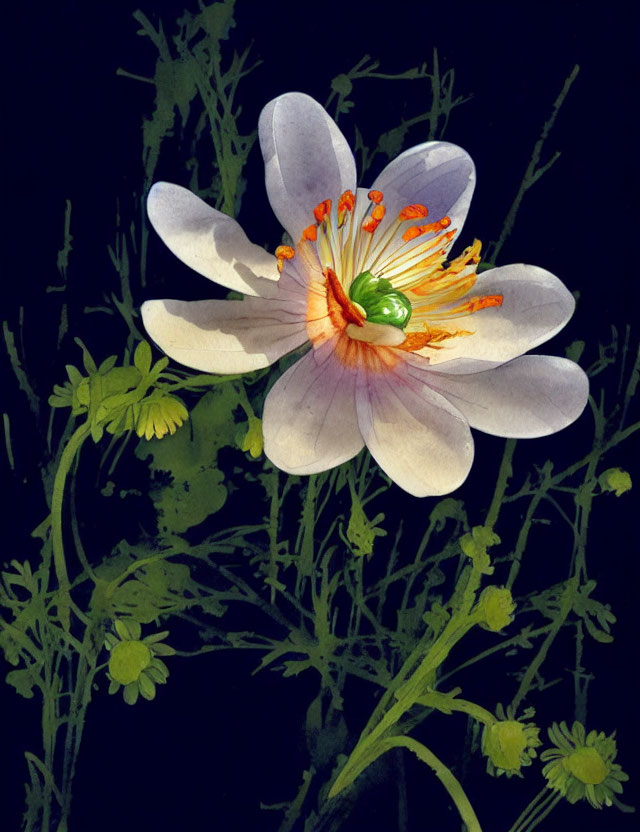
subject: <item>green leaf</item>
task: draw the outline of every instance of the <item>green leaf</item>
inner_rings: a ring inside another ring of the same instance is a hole
[[[145,341],[141,341],[136,348],[134,355],[134,364],[143,377],[150,372],[152,357],[152,352],[149,344]]]

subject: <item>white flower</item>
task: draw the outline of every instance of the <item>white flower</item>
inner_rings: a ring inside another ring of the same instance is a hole
[[[170,357],[190,367],[214,373],[248,372],[271,364],[294,349],[309,343],[310,350],[278,379],[266,398],[263,417],[264,449],[271,462],[286,472],[304,475],[326,470],[355,456],[365,444],[382,469],[403,489],[417,496],[446,494],[460,485],[469,474],[474,450],[470,427],[502,437],[538,437],[559,431],[580,416],[589,395],[586,375],[574,362],[553,356],[521,355],[552,337],[567,323],[574,309],[574,298],[558,278],[539,267],[517,264],[475,274],[480,249],[477,241],[454,260],[448,255],[463,225],[476,179],[472,160],[460,147],[444,142],[428,142],[400,154],[375,180],[370,191],[356,188],[355,160],[340,130],[316,101],[298,92],[271,100],[260,115],[259,136],[265,162],[267,191],[273,210],[297,247],[279,246],[276,257],[250,242],[238,224],[180,186],[157,182],[148,196],[150,222],[174,254],[205,277],[248,296],[240,301],[147,301],[142,308],[144,324],[151,337]]]

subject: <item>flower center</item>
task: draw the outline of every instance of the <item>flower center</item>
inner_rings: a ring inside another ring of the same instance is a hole
[[[381,191],[373,190],[368,193],[368,206],[350,191],[343,193],[336,205],[328,198],[313,208],[315,223],[305,228],[297,249],[281,245],[276,251],[279,269],[299,253],[313,250],[324,279],[322,287],[317,280],[310,285],[307,321],[310,338],[315,345],[330,336],[319,323],[322,305],[319,294],[325,295],[325,317],[329,318],[334,331],[344,331],[349,338],[363,342],[414,351],[425,348],[440,349],[443,341],[459,336],[473,335],[472,331],[456,328],[455,321],[489,307],[501,306],[502,295],[468,296],[476,281],[476,267],[480,260],[480,242],[476,241],[454,260],[447,259],[456,232],[447,216],[426,224],[428,208],[420,204],[407,205],[394,218],[388,216]]]
[[[606,764],[595,748],[589,747],[583,747],[578,749],[566,758],[565,764],[567,769],[579,780],[583,783],[589,785],[597,785],[604,782],[608,774],[608,769]]]
[[[412,313],[412,305],[406,296],[398,290],[394,289],[390,281],[385,278],[376,277],[368,270],[358,275],[354,280],[349,289],[349,297],[365,314],[367,321],[375,323],[392,325],[403,329],[408,323]]]
[[[152,657],[149,647],[141,641],[123,641],[115,645],[112,650],[109,662],[109,671],[113,679],[123,685],[129,684],[137,680],[144,669],[150,664]]]

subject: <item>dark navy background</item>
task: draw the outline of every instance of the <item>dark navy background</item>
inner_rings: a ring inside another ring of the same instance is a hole
[[[479,181],[463,242],[496,237],[553,102],[575,62],[582,67],[544,149],[542,162],[561,149],[562,158],[525,197],[514,231],[501,252],[501,262],[528,261],[550,269],[581,295],[575,318],[557,342],[608,340],[611,323],[638,327],[637,226],[638,219],[637,10],[584,2],[492,3],[401,2],[257,3],[239,0],[230,44],[241,50],[251,40],[264,65],[240,87],[245,130],[252,130],[263,104],[278,93],[298,89],[325,101],[331,77],[350,68],[366,53],[381,61],[381,71],[398,72],[431,60],[433,46],[438,46],[441,69],[456,68],[456,94],[474,93],[472,100],[453,112],[445,138],[464,146],[476,160]],[[66,348],[60,356],[50,347],[57,323],[45,286],[60,282],[54,265],[61,244],[65,198],[73,201],[70,283],[77,308],[99,302],[110,267],[105,246],[112,241],[116,199],[141,188],[141,118],[153,110],[153,87],[115,75],[118,68],[151,76],[156,53],[131,16],[137,2],[58,2],[15,7],[4,15],[3,193],[5,202],[2,245],[3,316],[17,332],[19,307],[24,305],[26,369],[42,398],[63,376],[63,364],[77,358]],[[305,760],[300,728],[317,680],[266,672],[251,678],[256,655],[228,653],[172,662],[170,683],[153,702],[130,708],[101,689],[91,707],[77,775],[71,830],[271,830],[276,815],[259,810],[259,802],[276,803],[293,797]],[[638,747],[633,732],[637,693],[637,525],[632,515],[633,494],[594,509],[589,557],[591,573],[599,582],[597,597],[610,601],[619,619],[614,646],[588,644],[587,665],[596,677],[591,686],[588,727],[619,731],[620,761],[629,772],[635,768]],[[45,515],[36,472],[39,454],[30,413],[10,374],[2,387],[16,400],[2,405],[11,412],[16,471],[8,473],[3,531],[5,559],[38,556],[29,532]],[[0,686],[2,829],[18,830],[26,771],[22,751],[39,749],[39,709]],[[420,82],[361,81],[354,90],[357,107],[343,125],[350,141],[354,121],[371,143],[401,117],[427,110],[429,100]],[[409,830],[455,829],[439,783],[407,755]],[[277,244],[279,231],[264,196],[260,155],[256,146],[247,170],[249,183],[240,218],[256,241]],[[496,818],[495,794],[504,799],[504,821],[484,829],[505,832],[533,792],[532,781],[470,791],[480,818]],[[343,829],[395,830],[396,790],[372,786]],[[633,816],[562,806],[541,829],[560,829],[571,822],[592,830],[631,830]],[[483,476],[493,477],[502,442],[479,436],[477,464],[462,495],[478,502],[477,522],[481,521]],[[154,295],[155,263],[174,279],[177,297],[201,296],[202,280],[162,258],[160,243],[151,241],[148,297]],[[538,455],[528,445],[523,454],[538,462],[585,445],[592,425],[581,422],[546,443]],[[97,353],[110,342],[107,317],[91,316],[75,329]],[[540,721],[571,717],[572,693],[565,684],[562,694],[549,691]],[[491,706],[493,697],[512,695],[498,666],[483,679],[477,698]],[[186,4],[150,1],[141,7],[154,23],[160,14],[169,33]],[[395,488],[398,512],[426,510]],[[634,469],[630,445],[608,463]],[[446,758],[449,737],[435,733],[433,749]],[[350,707],[354,727],[362,722],[356,691]],[[161,159],[158,175],[171,180],[172,168]],[[369,689],[362,689],[362,709],[370,708]],[[425,140],[418,130],[409,136],[409,144]],[[633,780],[622,799],[633,803]],[[432,730],[450,730],[445,717]],[[113,520],[96,516],[96,526]],[[410,100],[423,93],[424,105]]]

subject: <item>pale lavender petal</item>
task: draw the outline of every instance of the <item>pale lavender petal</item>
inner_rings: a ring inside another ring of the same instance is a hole
[[[212,300],[189,302],[174,300],[155,300],[144,303],[141,310],[144,325],[151,338],[168,356],[186,366],[206,372],[227,374],[247,372],[266,367],[287,353],[307,342],[306,323],[306,309],[303,302],[296,305],[289,300],[284,301],[259,298],[246,298],[241,301],[224,301]]]
[[[307,95],[300,93],[288,93],[269,102],[261,113],[259,121],[259,138],[265,165],[266,188],[273,211],[296,245],[304,228],[315,222],[313,212],[315,206],[326,199],[337,200],[346,189],[355,190],[356,180],[355,161],[345,138],[321,105]]]
[[[406,363],[393,372],[361,372],[357,390],[357,410],[359,426],[367,447],[382,469],[404,490],[417,497],[440,495],[453,491],[464,482],[472,464],[474,449],[468,423],[456,408],[443,397],[428,386],[428,374]]]
[[[222,286],[254,296],[271,296],[278,275],[276,258],[259,246],[252,244],[238,223],[230,217],[214,209],[186,188],[166,182],[157,182],[150,190],[147,202],[148,215],[153,227],[170,250],[189,267]]]
[[[386,215],[377,234],[381,235],[388,224],[395,220],[405,206],[416,203],[425,205],[429,211],[427,220],[419,220],[418,224],[437,221],[447,215],[451,220],[451,230],[457,229],[459,234],[465,221],[475,185],[475,168],[471,157],[461,148],[451,143],[436,141],[418,145],[402,153],[389,164],[376,179],[372,188],[383,192]],[[407,222],[401,227],[403,231],[417,222]]]
[[[342,365],[334,355],[335,342],[333,340],[309,352],[278,379],[265,400],[263,416],[264,447],[266,456],[279,468],[289,473],[307,475],[330,469],[350,459],[363,448],[363,440],[358,428],[355,405],[355,389],[356,371]]]
[[[589,383],[586,374],[576,363],[564,358],[550,356],[526,355],[494,369],[470,375],[447,375],[443,373],[432,374],[429,382],[432,387],[448,399],[466,418],[472,427],[496,436],[519,438],[533,438],[554,433],[573,423],[583,411],[588,399]]]
[[[539,267],[521,264],[513,264],[481,273],[469,296],[503,295],[503,304],[499,307],[486,308],[450,323],[457,328],[470,331],[474,334],[455,337],[441,343],[441,349],[422,348],[418,354],[429,358],[431,370],[451,373],[475,373],[498,366],[536,347],[554,336],[566,325],[575,308],[574,298],[564,284],[551,273]]]

